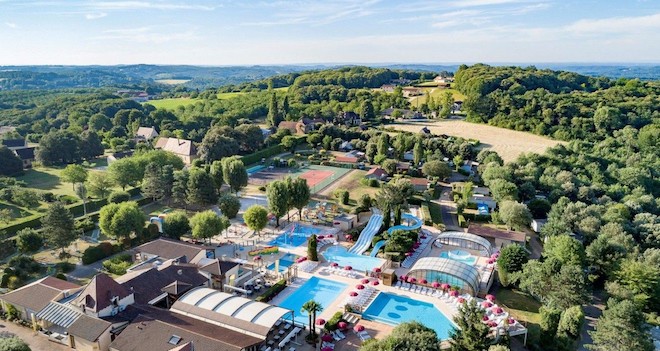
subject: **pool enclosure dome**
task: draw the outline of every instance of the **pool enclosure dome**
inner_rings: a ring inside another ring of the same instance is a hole
[[[493,252],[491,243],[486,239],[477,235],[469,233],[454,231],[447,231],[449,232],[444,232],[438,236],[437,241],[438,242],[445,245],[449,245],[463,248],[475,250],[480,252],[481,256],[486,257],[490,256]]]
[[[425,257],[419,259],[410,270],[406,276],[413,277],[418,281],[425,280],[430,283],[434,282],[447,283],[454,287],[458,287],[463,291],[475,296],[479,293],[480,276],[479,272],[475,267],[462,262],[446,258],[434,257]]]

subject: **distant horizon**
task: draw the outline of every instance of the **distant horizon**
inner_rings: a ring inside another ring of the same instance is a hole
[[[591,63],[613,64],[622,63],[654,64],[660,62],[660,9],[654,1],[590,0],[410,0],[405,3],[393,0],[261,0],[257,1],[215,0],[0,0],[0,47],[5,49],[0,57],[0,65],[131,65],[134,61],[165,65],[220,66],[350,64],[412,62],[416,64],[439,62],[467,62],[560,64]]]

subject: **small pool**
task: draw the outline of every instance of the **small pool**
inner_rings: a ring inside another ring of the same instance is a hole
[[[330,247],[322,253],[325,259],[330,262],[337,262],[341,267],[350,266],[355,270],[362,271],[370,271],[376,268],[380,268],[384,263],[386,261],[380,258],[356,254],[350,252],[345,248],[339,245]]]
[[[441,253],[439,257],[446,258],[465,263],[469,265],[473,265],[477,262],[477,257],[473,256],[469,252],[461,250],[452,250],[450,251],[445,251]]]
[[[347,287],[347,284],[315,277],[311,277],[308,281],[298,288],[282,302],[277,305],[294,311],[295,317],[295,322],[299,322],[307,325],[309,316],[301,311],[302,305],[312,299],[318,302],[323,306],[324,310],[328,308],[331,303],[342,294]]]
[[[287,270],[287,268],[294,264],[296,259],[299,257],[295,255],[290,253],[285,254],[287,255],[282,256],[279,260],[279,272],[283,272]],[[267,269],[272,270],[274,270],[275,266],[275,265],[274,261],[273,263],[267,266]]]
[[[262,165],[256,165],[258,166],[253,166],[247,169],[246,172],[249,174],[247,175],[251,175],[260,171],[266,168],[266,166]]]
[[[381,292],[363,313],[362,318],[376,321],[395,326],[404,322],[417,321],[430,328],[435,330],[439,339],[444,340],[448,339],[450,331],[454,328],[453,323],[440,311],[433,304],[412,299],[407,297]]]
[[[274,239],[267,243],[270,245],[276,245],[280,247],[287,248],[292,248],[297,247],[307,242],[307,238],[313,234],[319,234],[323,232],[323,230],[318,228],[312,227],[303,226],[296,224],[293,228],[281,234]]]

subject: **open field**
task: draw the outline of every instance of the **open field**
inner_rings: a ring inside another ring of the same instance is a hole
[[[369,194],[373,198],[380,188],[371,187],[361,184],[360,181],[366,175],[367,171],[361,170],[352,170],[351,172],[341,179],[325,189],[319,194],[325,196],[332,197],[335,190],[340,189],[347,189],[350,193],[350,199],[356,201],[364,194]]]
[[[155,80],[155,82],[162,84],[172,85],[183,84],[191,80],[189,79],[158,79],[160,80]]]
[[[26,182],[27,186],[25,187],[38,190],[51,192],[58,195],[65,195],[76,196],[76,195],[71,184],[62,182],[60,178],[63,168],[49,167],[37,167],[25,171],[25,174],[16,178],[18,180]]]
[[[419,132],[421,128],[428,127],[433,134],[441,134],[479,140],[481,143],[480,147],[496,151],[506,163],[514,160],[522,153],[527,153],[531,152],[540,154],[544,153],[546,149],[558,145],[562,142],[529,133],[501,128],[484,124],[479,124],[467,122],[459,120],[438,120],[432,121],[401,122],[390,125],[396,129],[415,133]]]
[[[169,109],[170,110],[175,109],[179,106],[184,106],[196,103],[199,99],[183,98],[169,98],[167,99],[150,100],[146,103],[153,105],[157,108]]]
[[[417,106],[421,105],[426,102],[427,97],[426,96],[427,91],[434,100],[438,101],[444,92],[448,91],[453,94],[454,100],[459,101],[465,101],[465,96],[456,89],[448,88],[440,88],[434,87],[432,88],[422,88],[424,91],[424,95],[408,98],[412,106]]]

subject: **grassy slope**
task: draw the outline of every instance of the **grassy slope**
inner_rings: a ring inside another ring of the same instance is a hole
[[[428,91],[437,103],[444,92],[448,91],[453,94],[454,100],[461,101],[465,101],[465,96],[461,93],[455,89],[449,88],[450,89],[432,88],[422,88],[424,91],[424,95],[410,98],[411,106],[417,106],[423,104],[426,100],[426,94]]]
[[[179,106],[184,106],[192,104],[200,100],[199,99],[183,98],[168,98],[170,99],[151,100],[147,102],[147,103],[159,108],[167,109],[171,110],[175,109]]]

